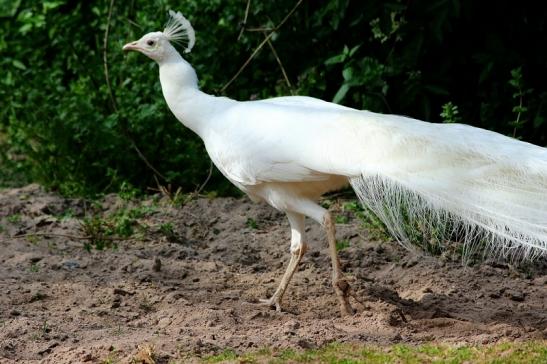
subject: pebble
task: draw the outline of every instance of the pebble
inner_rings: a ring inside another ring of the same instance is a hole
[[[92,354],[90,353],[86,353],[82,358],[82,362],[89,362],[93,360],[94,358]]]
[[[301,338],[300,340],[299,338],[296,344],[300,347],[304,349],[310,349],[314,348],[314,347],[313,343],[305,339]]]
[[[65,268],[70,270],[80,268],[80,263],[76,261],[68,260],[61,263],[61,265]]]
[[[505,294],[512,300],[514,301],[521,302],[525,300],[525,294],[519,291],[507,291]]]
[[[43,349],[39,351],[38,352],[39,356],[40,355],[46,354],[51,352],[51,350],[59,345],[59,342],[53,341],[55,342],[53,342]]]
[[[158,327],[161,328],[165,328],[171,324],[171,320],[167,317],[164,317],[158,321]]]
[[[154,261],[153,268],[153,269],[155,272],[159,272],[161,271],[161,267],[162,265],[161,261],[159,257],[156,257]]]
[[[118,295],[126,296],[127,295],[134,295],[134,292],[127,291],[120,288],[114,288],[113,293],[113,294]]]

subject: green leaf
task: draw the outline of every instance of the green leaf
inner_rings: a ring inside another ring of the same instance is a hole
[[[347,93],[351,87],[349,84],[344,83],[339,89],[336,93],[332,101],[335,103],[340,103],[345,97]]]
[[[26,67],[21,61],[14,59],[12,62],[13,65],[17,68],[22,70],[26,70]]]
[[[0,1],[0,17],[13,17],[15,14],[21,2],[21,0],[2,0],[4,1]]]
[[[342,72],[343,77],[346,81],[350,82],[353,80],[354,76],[354,71],[353,67],[346,67]]]
[[[349,57],[352,57],[357,51],[361,46],[362,45],[356,45],[358,46],[354,46],[349,52]]]
[[[28,23],[23,25],[19,28],[19,32],[24,35],[29,32],[32,28],[33,27],[32,24]]]
[[[529,110],[528,109],[528,108],[523,106],[517,105],[512,108],[512,111],[515,113],[523,113]]]
[[[47,11],[52,10],[64,4],[66,2],[64,1],[44,1],[42,5],[43,7],[44,12],[49,12]]]
[[[340,54],[335,56],[334,56],[327,59],[324,63],[326,65],[331,65],[345,62],[346,56],[345,54]]]

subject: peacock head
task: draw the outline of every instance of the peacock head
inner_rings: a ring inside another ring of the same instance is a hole
[[[185,53],[190,52],[195,42],[195,32],[189,21],[179,12],[175,12],[171,10],[169,12],[169,19],[163,32],[152,32],[145,35],[139,40],[129,43],[123,46],[123,51],[137,51],[142,53],[157,62],[163,61],[174,49],[171,43],[185,43]]]

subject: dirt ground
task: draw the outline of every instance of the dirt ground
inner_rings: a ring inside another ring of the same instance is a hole
[[[25,188],[0,190],[0,362],[91,363],[114,359],[124,362],[136,361],[143,351],[151,349],[160,363],[230,350],[241,352],[267,347],[274,349],[318,347],[333,341],[386,345],[397,343],[441,342],[451,344],[484,344],[507,340],[547,339],[547,263],[545,259],[524,267],[490,261],[465,268],[459,261],[420,255],[404,250],[395,243],[373,241],[352,215],[340,210],[341,203],[334,203],[330,210],[347,223],[337,225],[337,238],[349,242],[349,246],[339,252],[342,264],[363,304],[353,303],[358,312],[354,316],[341,318],[330,280],[330,264],[323,233],[316,224],[308,223],[308,240],[311,246],[284,299],[285,312],[279,313],[256,303],[273,293],[288,261],[290,232],[285,217],[268,206],[254,204],[245,198],[197,199],[180,208],[167,205],[152,207],[138,221],[141,230],[130,239],[119,241],[116,249],[85,251],[81,221],[91,210],[106,216],[127,204],[116,196],[107,196],[98,203],[63,198],[30,184]],[[151,198],[141,204],[154,206]]]

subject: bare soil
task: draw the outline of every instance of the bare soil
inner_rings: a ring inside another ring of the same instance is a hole
[[[421,255],[405,250],[395,243],[374,241],[351,214],[341,211],[338,201],[331,206],[332,213],[349,217],[348,223],[337,225],[338,239],[349,241],[349,247],[340,251],[341,262],[363,304],[353,303],[358,312],[354,316],[341,318],[330,280],[330,264],[324,236],[319,226],[309,221],[308,235],[311,248],[294,277],[284,300],[285,312],[279,313],[256,303],[273,293],[289,259],[289,228],[285,217],[268,206],[254,204],[244,198],[197,199],[180,208],[161,203],[138,220],[140,230],[130,239],[119,241],[116,249],[85,251],[81,220],[91,213],[107,215],[128,204],[112,194],[97,203],[63,198],[31,184],[25,188],[0,190],[0,362],[91,363],[113,358],[123,362],[139,361],[143,351],[153,350],[156,362],[182,361],[230,349],[240,353],[265,347],[274,349],[319,347],[333,341],[381,345],[433,342],[480,345],[506,340],[547,339],[547,264],[545,259],[522,267],[491,261],[465,267],[457,260]],[[151,206],[155,203],[150,199],[132,203]]]

